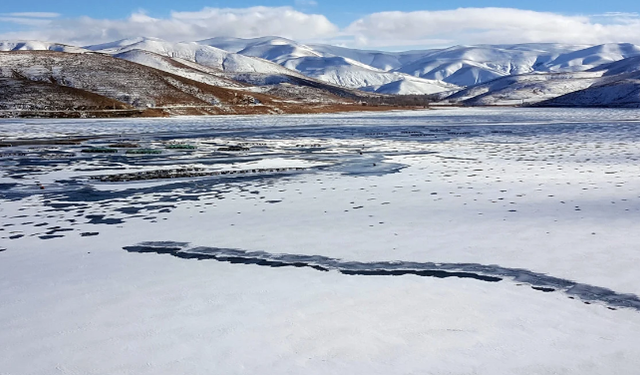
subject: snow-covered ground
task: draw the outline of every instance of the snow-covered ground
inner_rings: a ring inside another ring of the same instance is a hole
[[[637,110],[587,109],[449,109],[432,111],[309,116],[101,120],[3,120],[0,124],[0,141],[14,146],[0,148],[0,326],[0,374],[306,374],[349,373],[386,374],[634,374],[640,363],[640,276],[637,272],[640,212],[640,125]],[[202,172],[200,176],[104,183],[90,177],[172,171]],[[162,154],[132,155],[123,147],[113,154],[92,154],[81,150],[125,143],[158,150]],[[59,139],[89,137],[83,144],[42,143],[42,138]],[[196,149],[175,149],[186,144]]]

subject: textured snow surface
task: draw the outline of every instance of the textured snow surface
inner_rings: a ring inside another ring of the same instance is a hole
[[[640,294],[639,256],[640,188],[640,127],[638,110],[592,109],[451,109],[431,111],[310,116],[257,116],[124,120],[0,120],[0,139],[13,146],[0,148],[0,354],[0,370],[8,374],[233,374],[422,373],[445,374],[633,374],[640,365],[640,313],[634,304]],[[91,176],[139,175],[161,170],[206,171],[205,176],[102,183]],[[81,150],[127,144],[162,151],[152,155],[131,155],[123,147],[113,154],[91,154]],[[64,143],[70,136],[90,138],[80,144]],[[167,148],[171,145],[193,145],[195,149]]]

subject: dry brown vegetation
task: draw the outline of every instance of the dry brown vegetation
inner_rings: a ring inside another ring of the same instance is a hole
[[[17,51],[13,52],[0,52],[0,116],[9,117],[151,117],[185,115],[254,114],[317,113],[353,111],[376,111],[422,107],[428,103],[428,97],[406,97],[386,96],[363,93],[296,77],[288,77],[293,84],[274,85],[264,93],[259,93],[211,85],[128,61],[100,54],[73,54],[45,51]]]

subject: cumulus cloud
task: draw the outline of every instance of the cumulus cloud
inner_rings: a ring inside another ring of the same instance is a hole
[[[2,34],[0,38],[40,39],[79,45],[98,43],[139,36],[151,36],[173,41],[195,40],[209,38],[214,36],[257,37],[270,35],[301,39],[310,39],[320,37],[330,37],[338,32],[338,28],[323,15],[303,13],[290,7],[252,7],[248,8],[207,8],[194,12],[172,12],[168,18],[154,18],[141,11],[136,12],[126,19],[118,20],[83,17],[71,19],[60,19],[48,20],[45,24],[31,30]]]
[[[324,15],[307,13],[290,7],[260,7],[244,8],[206,8],[194,12],[175,11],[163,18],[152,17],[142,11],[135,12],[125,19],[61,18],[55,13],[37,12],[0,14],[0,20],[21,25],[20,30],[0,35],[1,39],[39,39],[79,45],[99,43],[140,36],[156,37],[173,41],[192,41],[218,36],[242,37],[281,36],[304,42],[315,41],[367,48],[438,47],[459,44],[492,44],[553,42],[577,44],[598,44],[612,42],[628,42],[640,44],[640,16],[635,13],[608,13],[596,15],[567,15],[508,8],[464,8],[439,11],[389,12],[374,13],[356,20],[341,30]],[[314,4],[313,0],[293,0],[297,4]]]
[[[624,13],[608,14],[607,23],[593,21],[595,17],[585,16],[569,16],[552,13],[506,8],[461,8],[456,10],[375,13],[355,21],[344,30],[346,34],[352,35],[356,44],[374,46],[388,46],[401,44],[433,44],[433,40],[453,44],[484,44],[557,42],[561,43],[594,44],[613,42],[640,42],[640,19],[636,14]]]

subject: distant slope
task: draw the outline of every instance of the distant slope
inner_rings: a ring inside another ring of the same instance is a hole
[[[597,82],[603,73],[595,73],[579,72],[577,73],[537,73],[503,77],[462,90],[446,98],[446,102],[454,104],[491,106],[496,105],[519,105],[536,103],[586,88]]]
[[[623,60],[617,61],[611,63],[600,65],[588,71],[597,72],[602,72],[604,77],[616,75],[623,73],[631,73],[640,71],[640,55],[635,57],[627,58]]]
[[[640,77],[636,76],[605,84],[596,86],[583,90],[567,94],[563,96],[546,101],[539,104],[540,106],[569,107],[609,107],[632,108],[640,108]]]
[[[462,90],[446,98],[444,102],[451,104],[472,105],[514,105],[537,104],[547,106],[607,106],[636,107],[639,102],[637,96],[638,77],[640,77],[640,55],[607,64],[600,64],[586,72],[566,73],[535,73],[502,77],[497,79]]]
[[[586,107],[611,107],[640,108],[640,56],[637,56],[608,64],[600,65],[598,68],[592,69],[593,73],[598,73],[603,76],[590,87],[550,99],[539,104],[543,106]]]

